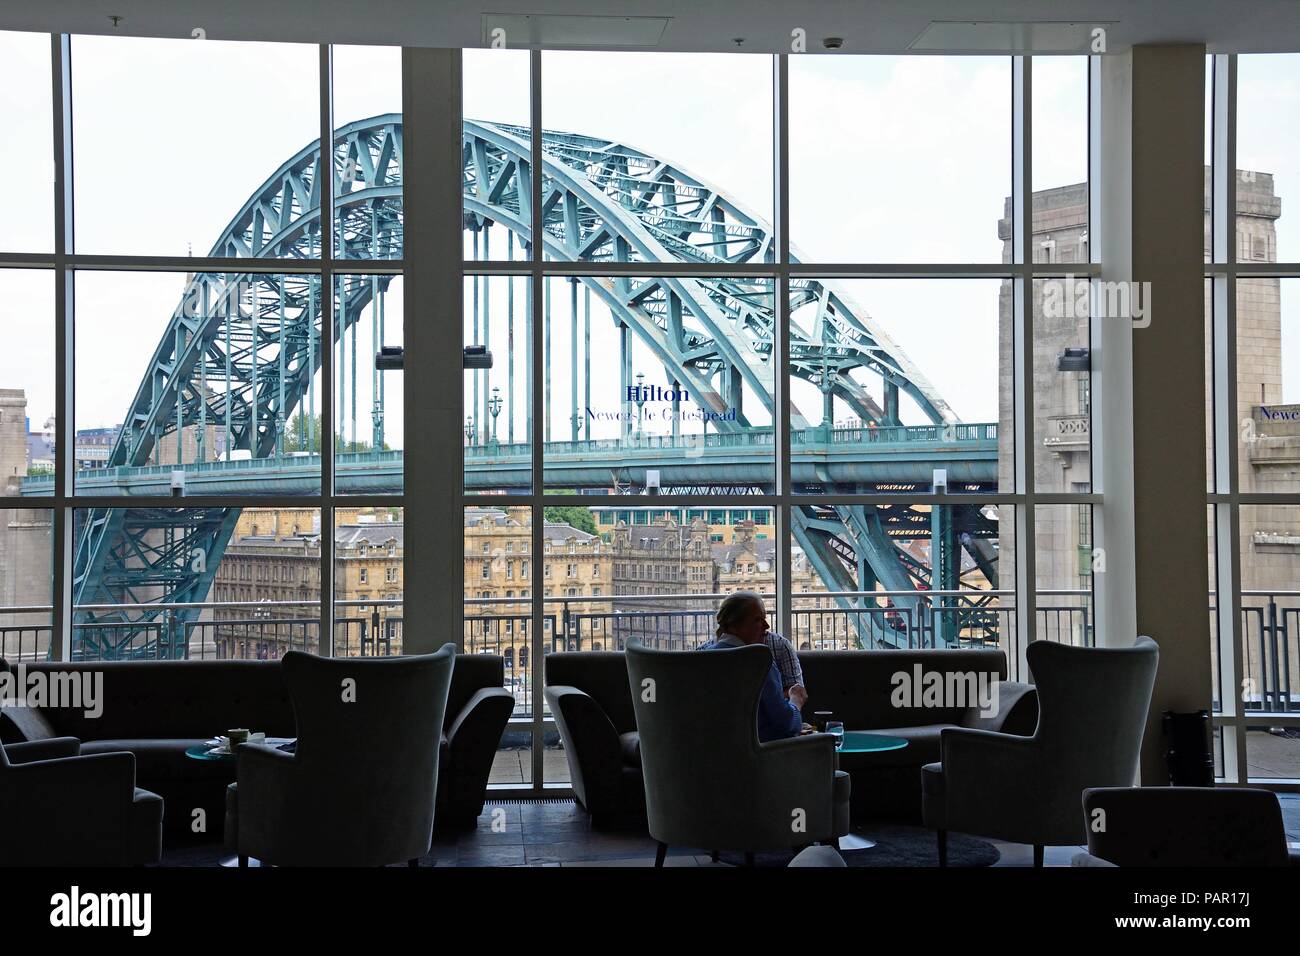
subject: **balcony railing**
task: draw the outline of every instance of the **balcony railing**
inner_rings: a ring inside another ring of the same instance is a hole
[[[956,591],[950,592],[796,593],[790,638],[802,650],[884,647],[1001,646],[1014,673],[1018,656],[1012,591]],[[117,621],[79,621],[72,626],[72,660],[101,659],[94,649],[112,645],[130,629],[136,632],[129,647],[119,648],[117,657],[194,660],[277,659],[290,649],[318,651],[320,620],[314,606],[291,602],[130,605],[125,610],[163,611],[146,624]],[[713,639],[715,608],[723,596],[674,594],[544,598],[544,651],[620,650],[633,637],[653,646],[686,650]],[[1270,591],[1242,591],[1241,625],[1244,704],[1249,713],[1300,713],[1300,590]],[[465,599],[464,649],[471,653],[502,653],[508,687],[514,691],[518,715],[531,713],[531,616],[519,598],[477,599]],[[399,599],[367,602],[339,602],[333,642],[336,656],[363,656],[401,654],[403,621]],[[1082,647],[1095,644],[1090,591],[1046,590],[1037,593],[1037,636]],[[50,606],[0,607],[0,654],[11,662],[49,659],[53,633]],[[860,602],[859,607],[807,606],[843,597]],[[1221,685],[1217,643],[1213,643],[1216,709]],[[77,607],[77,613],[123,611],[119,606]],[[197,610],[204,619],[188,621],[180,612]],[[1212,627],[1217,627],[1213,593],[1209,603]],[[591,610],[591,604],[612,605],[614,610]]]

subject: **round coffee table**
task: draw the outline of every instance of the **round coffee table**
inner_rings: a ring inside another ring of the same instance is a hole
[[[904,749],[909,744],[906,739],[892,736],[860,731],[845,731],[843,745],[836,752],[837,756],[836,765],[838,770],[838,756],[842,753],[852,753],[856,754],[882,752]],[[842,850],[867,849],[876,846],[875,841],[849,833],[839,838],[838,847]]]
[[[205,743],[187,748],[185,754],[187,758],[202,761],[211,761],[225,763],[234,763],[237,759],[237,754],[233,752],[219,752]],[[227,855],[220,859],[219,864],[224,867],[238,867],[238,855]],[[276,746],[294,738],[268,738],[256,742]],[[256,867],[261,865],[259,861],[250,858],[247,866]]]

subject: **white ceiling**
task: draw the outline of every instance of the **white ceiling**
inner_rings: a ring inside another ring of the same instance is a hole
[[[1108,51],[1117,52],[1137,43],[1206,42],[1211,52],[1300,52],[1300,0],[920,0],[539,0],[480,0],[472,4],[431,0],[170,0],[47,0],[40,2],[5,1],[0,8],[0,30],[189,37],[201,28],[208,38],[461,47],[484,46],[483,13],[636,15],[670,17],[657,50],[790,52],[792,29],[805,29],[809,52],[822,52],[822,37],[844,37],[843,53],[903,53],[932,21],[1074,21],[1107,24]],[[109,15],[122,17],[115,29]]]

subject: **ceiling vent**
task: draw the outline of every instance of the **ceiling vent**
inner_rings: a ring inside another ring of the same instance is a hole
[[[1081,54],[1106,52],[1106,48],[1094,49],[1095,30],[1112,27],[1117,21],[1047,21],[1025,22],[999,21],[934,21],[910,44],[909,49],[918,52],[967,53]]]
[[[624,49],[657,47],[671,19],[670,17],[536,14],[509,14],[483,13],[482,18],[483,43],[489,47],[524,48]]]

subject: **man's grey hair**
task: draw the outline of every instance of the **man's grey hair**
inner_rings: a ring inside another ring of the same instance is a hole
[[[731,633],[731,627],[739,618],[750,604],[756,603],[762,606],[763,602],[762,597],[754,591],[743,590],[731,593],[722,600],[716,615],[717,625],[716,633],[719,637],[724,633]]]

